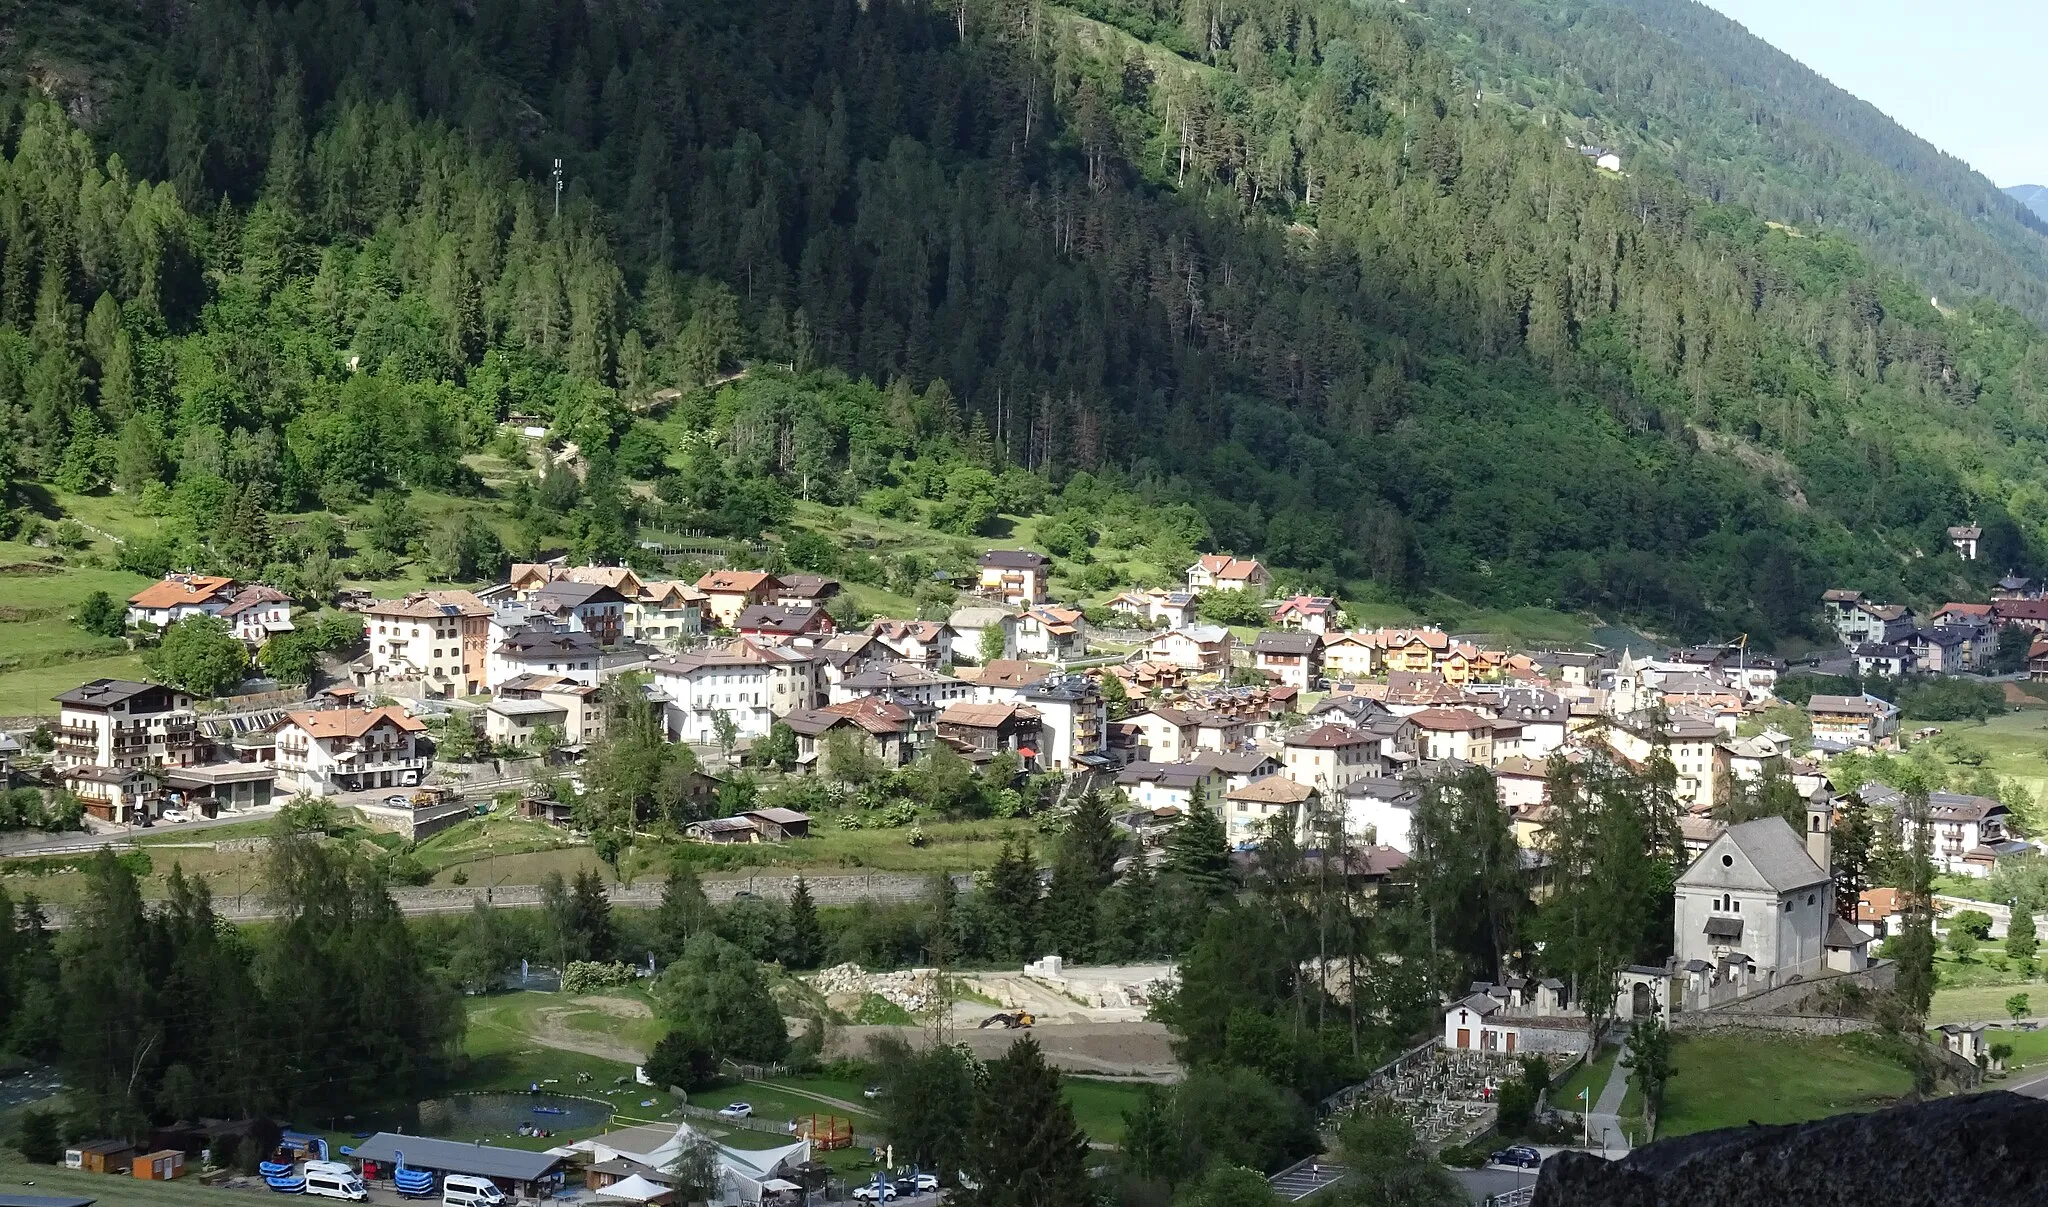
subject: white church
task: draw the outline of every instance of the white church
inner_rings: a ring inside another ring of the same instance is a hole
[[[1808,804],[1804,839],[1781,818],[1771,817],[1732,825],[1709,844],[1676,883],[1674,909],[1675,972],[1683,979],[1685,1009],[1702,1008],[1833,971],[1861,971],[1866,965],[1870,938],[1835,912],[1831,860],[1832,803],[1819,799]]]

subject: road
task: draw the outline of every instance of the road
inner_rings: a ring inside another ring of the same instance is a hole
[[[92,852],[105,845],[124,850],[141,839],[163,840],[229,825],[268,818],[278,812],[278,805],[241,812],[225,814],[215,819],[202,819],[176,824],[162,823],[148,828],[118,827],[102,833],[82,832],[50,834],[17,832],[0,837],[0,858],[16,858]]]

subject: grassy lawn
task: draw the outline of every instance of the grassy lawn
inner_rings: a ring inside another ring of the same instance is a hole
[[[755,1119],[776,1123],[811,1114],[838,1116],[851,1119],[856,1130],[865,1133],[877,1130],[877,1121],[871,1113],[847,1111],[791,1091],[790,1087],[809,1088],[808,1079],[795,1078],[776,1082],[738,1082],[696,1092],[689,1097],[693,1105],[715,1110],[734,1102],[746,1102],[753,1106]],[[838,1097],[828,1091],[819,1090],[829,1096]]]
[[[142,661],[138,655],[126,653],[113,656],[64,662],[44,667],[0,671],[0,716],[57,715],[58,708],[53,699],[57,694],[97,678],[141,679],[144,673]]]
[[[2048,985],[2038,981],[2002,984],[1938,988],[1934,995],[1928,1018],[1929,1023],[1936,1025],[1949,1022],[1995,1021],[2007,1019],[2005,1000],[2016,993],[2028,993],[2035,1018],[2048,1014]]]
[[[2015,1050],[2007,1062],[2008,1072],[2026,1068],[2036,1068],[2048,1062],[2048,1028],[2034,1031],[2006,1031],[1989,1033],[1988,1044],[2008,1044]]]
[[[224,1192],[202,1186],[194,1175],[172,1182],[139,1181],[131,1177],[103,1175],[65,1169],[61,1166],[32,1165],[22,1161],[12,1146],[0,1148],[0,1185],[20,1189],[20,1193],[49,1196],[76,1196],[113,1207],[185,1207],[222,1203]]]
[[[1581,1061],[1565,1081],[1551,1091],[1550,1102],[1559,1109],[1578,1112],[1588,1111],[1595,1105],[1610,1075],[1619,1051],[1618,1045],[1604,1045],[1592,1061]],[[1587,1091],[1585,1099],[1578,1097],[1582,1089]]]
[[[1940,723],[1944,733],[1937,741],[1937,750],[1953,765],[1952,748],[1959,746],[1984,754],[1982,766],[2002,777],[2018,780],[2038,800],[2048,784],[2048,710],[2028,710],[2003,714],[1983,722],[1956,721]],[[1959,774],[1973,774],[1976,767],[1957,765]]]
[[[1062,1079],[1063,1096],[1074,1112],[1077,1121],[1091,1140],[1119,1145],[1125,1133],[1125,1114],[1139,1109],[1146,1088],[1138,1084],[1069,1076]]]
[[[764,1084],[798,1089],[831,1098],[835,1098],[858,1105],[867,1101],[861,1096],[865,1087],[863,1083],[820,1076],[774,1079]]]
[[[513,1038],[545,1035],[552,1027],[568,1038],[604,1039],[644,1050],[650,1049],[668,1029],[660,1021],[636,1009],[648,1005],[644,995],[630,992],[596,995],[576,995],[529,991],[473,997],[468,1004],[472,1036],[488,1032],[500,1037],[495,1042],[510,1043]],[[619,1004],[609,1009],[601,998],[617,998]]]
[[[1722,1032],[1679,1037],[1675,1047],[1676,1074],[1668,1086],[1659,1135],[1666,1137],[1746,1124],[1800,1122],[1839,1113],[1876,1109],[1897,1099],[1911,1089],[1910,1075],[1895,1063],[1867,1054],[1839,1037],[1797,1037],[1763,1033]]]
[[[59,617],[0,623],[0,668],[10,671],[20,667],[42,665],[125,652],[128,647],[123,640],[88,633],[69,620]]]

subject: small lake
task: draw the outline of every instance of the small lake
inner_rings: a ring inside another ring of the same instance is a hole
[[[457,1140],[498,1139],[517,1135],[521,1124],[532,1124],[553,1133],[599,1128],[609,1120],[615,1108],[609,1103],[569,1095],[492,1092],[429,1099],[418,1103],[417,1118],[407,1129],[425,1135]],[[536,1111],[536,1107],[550,1108],[549,1112]]]

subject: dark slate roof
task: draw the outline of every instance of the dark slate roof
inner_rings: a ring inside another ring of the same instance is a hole
[[[1839,917],[1835,917],[1831,921],[1824,938],[1824,946],[1830,948],[1853,948],[1868,945],[1872,940],[1870,936],[1857,927]]]
[[[1037,569],[1046,566],[1050,560],[1046,555],[1027,550],[1013,550],[993,549],[983,554],[979,560],[980,565],[995,568]]]
[[[1827,881],[1830,875],[1820,868],[1808,854],[1801,838],[1782,818],[1773,816],[1730,826],[1724,836],[1733,843],[1772,890],[1781,893]]]
[[[580,632],[543,632],[528,630],[510,635],[497,649],[501,655],[525,658],[558,658],[595,657],[599,652],[599,643],[593,635]]]
[[[593,604],[626,603],[625,597],[613,587],[600,583],[588,583],[567,579],[557,579],[532,592],[530,599],[531,605],[546,610],[565,610]]]
[[[1282,655],[1306,656],[1315,654],[1321,647],[1321,636],[1311,632],[1287,632],[1268,631],[1260,633],[1254,644],[1254,652]]]
[[[409,1167],[526,1182],[537,1181],[564,1160],[548,1153],[506,1148],[485,1144],[462,1143],[420,1136],[380,1132],[355,1146],[353,1156],[383,1163],[394,1162],[401,1151]]]
[[[1740,940],[1743,930],[1743,919],[1721,916],[1709,916],[1705,921],[1703,933],[1711,937]]]
[[[58,703],[90,708],[112,708],[140,695],[151,692],[167,692],[171,690],[151,683],[102,678],[90,681],[60,694],[54,698]]]

